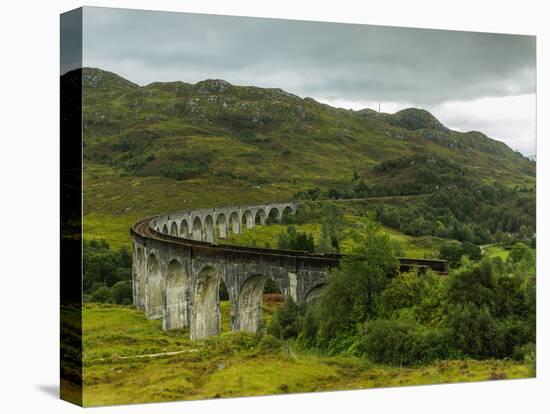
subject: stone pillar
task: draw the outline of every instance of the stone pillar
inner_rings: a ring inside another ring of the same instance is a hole
[[[289,294],[291,299],[296,303],[298,302],[297,289],[297,274],[290,271],[288,275],[289,279]]]
[[[219,223],[218,228],[219,226],[219,237],[220,239],[224,239],[227,238],[228,230],[228,226],[227,219],[223,222]]]
[[[250,211],[248,215],[245,215],[246,221],[246,225],[247,229],[253,229],[255,226],[255,222],[253,214]]]

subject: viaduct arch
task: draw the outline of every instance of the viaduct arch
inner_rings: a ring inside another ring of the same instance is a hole
[[[219,245],[217,240],[227,238],[230,232],[238,234],[257,225],[265,225],[269,218],[281,222],[284,214],[295,214],[300,204],[291,202],[249,206],[238,206],[175,212],[144,219],[135,224],[130,231],[133,241],[133,302],[136,307],[144,310],[147,319],[162,319],[164,330],[178,329],[189,327],[191,339],[202,339],[217,334],[220,329],[220,317],[218,293],[221,280],[225,283],[231,303],[231,330],[259,331],[262,327],[262,298],[264,285],[268,278],[273,280],[285,297],[290,297],[297,303],[309,302],[317,296],[325,283],[328,271],[339,264],[341,256],[337,254],[326,254],[297,251],[224,245]],[[400,259],[402,270],[415,266],[428,267],[442,273],[446,272],[445,261],[417,259]]]

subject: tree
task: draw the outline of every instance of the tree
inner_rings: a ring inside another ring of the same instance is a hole
[[[315,245],[313,235],[309,233],[301,232],[297,232],[294,226],[288,226],[286,232],[280,232],[278,239],[278,248],[281,249],[297,250],[308,251],[312,252],[315,251]]]
[[[458,305],[451,308],[446,324],[452,333],[452,340],[455,346],[465,354],[475,358],[485,358],[495,354],[495,348],[499,346],[498,336],[499,332],[497,324],[490,311],[486,306],[478,307],[471,303],[462,305]]]
[[[92,302],[108,303],[112,301],[112,299],[111,290],[106,286],[101,286],[95,290],[92,295]]]
[[[389,314],[393,311],[403,308],[412,307],[419,297],[421,290],[421,281],[417,272],[408,272],[406,273],[401,273],[391,280],[386,288],[382,293],[380,299],[382,308]]]
[[[283,306],[273,315],[269,328],[269,333],[280,339],[287,339],[297,336],[299,331],[298,320],[299,312],[299,308],[291,298],[285,300]]]
[[[381,212],[380,216],[380,220],[384,225],[397,229],[399,229],[401,222],[401,218],[399,213],[396,209],[392,209],[388,211],[387,212],[385,209]]]
[[[482,254],[480,247],[470,242],[464,242],[461,247],[462,247],[462,255],[468,256],[467,257],[472,260],[475,261],[481,260]]]
[[[341,238],[341,231],[344,225],[343,214],[340,208],[333,204],[329,204],[323,207],[321,221],[322,226],[321,231],[321,239],[318,247],[318,251],[327,253],[334,252],[338,252]]]
[[[132,288],[131,284],[127,281],[120,281],[115,283],[111,289],[112,297],[115,303],[120,304],[131,304],[133,299],[133,295]]]
[[[479,307],[484,306],[493,310],[495,298],[495,279],[493,270],[494,266],[490,259],[484,259],[480,264],[468,264],[450,275],[449,279],[447,296],[450,303],[457,304],[473,304]]]
[[[365,182],[364,179],[361,178],[357,184],[353,187],[353,191],[354,191],[356,197],[361,198],[368,197],[370,194],[370,190],[368,186]]]
[[[439,254],[440,258],[447,261],[450,267],[456,267],[459,265],[462,254],[461,244],[457,242],[449,242],[443,244],[440,248],[440,252]]]
[[[533,255],[529,248],[525,243],[521,242],[516,242],[510,251],[509,258],[513,263],[517,263],[525,259],[529,260],[533,258]]]
[[[460,242],[450,242],[443,244],[440,248],[440,257],[448,262],[449,266],[454,267],[458,267],[460,263],[462,257],[465,256],[474,261],[479,261],[482,255],[481,250],[478,246],[470,242],[458,243]]]
[[[327,194],[328,198],[334,199],[338,199],[342,198],[342,193],[340,190],[333,188],[332,188],[328,190]]]
[[[395,244],[391,242],[389,236],[381,233],[379,225],[373,222],[369,222],[361,233],[357,232],[353,234],[354,246],[349,254],[343,258],[338,268],[329,273],[327,285],[318,299],[321,315],[321,319],[319,339],[325,346],[334,337],[343,332],[348,332],[354,329],[355,324],[375,315],[374,299],[388,284],[392,276],[396,274],[399,265],[395,251]]]

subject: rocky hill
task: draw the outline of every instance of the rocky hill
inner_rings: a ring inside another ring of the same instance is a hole
[[[409,108],[393,114],[379,113],[370,109],[355,111],[331,107],[309,98],[302,98],[282,90],[233,85],[223,80],[206,80],[193,84],[182,82],[157,82],[144,86],[139,86],[115,74],[98,69],[84,68],[83,73],[85,159],[90,162],[114,166],[133,176],[161,176],[182,180],[198,177],[214,177],[244,181],[251,184],[284,183],[298,187],[338,185],[357,173],[369,180],[369,172],[381,161],[402,157],[435,155],[453,160],[481,179],[524,185],[534,182],[535,164],[500,142],[474,131],[463,133],[448,129],[431,114],[423,109]]]

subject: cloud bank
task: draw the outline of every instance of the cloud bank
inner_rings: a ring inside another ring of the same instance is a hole
[[[535,154],[535,37],[527,36],[298,21],[100,8],[84,8],[84,64],[112,71],[141,85],[152,82],[180,80],[193,83],[208,78],[220,78],[235,84],[280,88],[303,97],[308,96],[332,105],[356,109],[367,107],[377,108],[379,101],[383,111],[390,112],[410,106],[425,108],[430,111],[449,127],[461,130],[479,130],[526,154]]]

